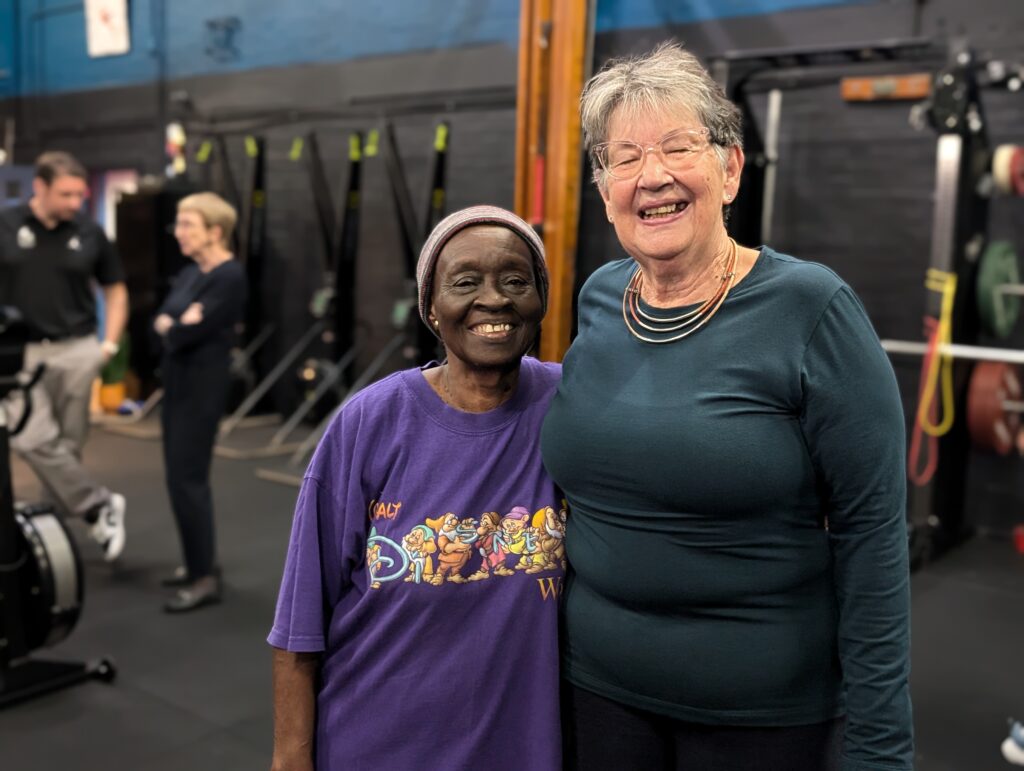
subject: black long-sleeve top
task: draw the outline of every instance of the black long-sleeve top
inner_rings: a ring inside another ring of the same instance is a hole
[[[247,296],[246,276],[242,265],[234,260],[227,260],[204,274],[195,263],[188,265],[176,277],[166,298],[157,313],[170,315],[176,321],[162,338],[165,357],[196,356],[207,353],[225,355],[234,343],[236,336],[235,327],[242,320]],[[194,324],[182,324],[179,318],[192,303],[200,303],[203,308],[201,322]]]

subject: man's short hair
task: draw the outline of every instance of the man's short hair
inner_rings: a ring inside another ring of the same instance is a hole
[[[36,161],[35,170],[35,176],[48,185],[52,184],[54,180],[61,176],[72,176],[88,181],[88,175],[84,166],[73,156],[69,153],[60,151],[49,151],[40,155]]]

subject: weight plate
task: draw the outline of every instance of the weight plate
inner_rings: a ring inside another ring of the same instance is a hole
[[[1008,195],[1024,196],[1024,146],[1006,144],[998,146],[993,154],[991,170],[996,189],[1001,193]]]
[[[1007,455],[1015,449],[1016,436],[1020,427],[1020,415],[1016,410],[1008,409],[1006,403],[1020,401],[1022,391],[1020,378],[1016,367],[1002,362],[981,362],[976,365],[971,377],[968,392],[967,416],[969,433],[975,445],[1002,455]]]
[[[998,287],[1009,284],[1018,284],[1020,280],[1017,258],[1012,245],[1006,241],[992,241],[983,252],[979,265],[977,283],[977,301],[980,317],[987,331],[999,338],[1005,338],[1010,334],[1017,322],[1020,311],[1020,299],[1016,296],[997,292]]]

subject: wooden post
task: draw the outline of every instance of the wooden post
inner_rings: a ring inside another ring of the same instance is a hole
[[[587,69],[589,13],[587,0],[522,0],[520,26],[519,79],[517,95],[517,133],[515,189],[515,210],[536,228],[544,240],[551,282],[548,313],[543,326],[540,355],[545,360],[560,361],[570,345],[582,163],[578,102]]]

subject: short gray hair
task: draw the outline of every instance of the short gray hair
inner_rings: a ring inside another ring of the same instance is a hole
[[[664,42],[645,55],[612,59],[585,85],[580,101],[581,123],[585,148],[591,155],[595,183],[604,190],[605,184],[604,173],[593,154],[594,145],[606,140],[612,116],[619,109],[633,115],[643,112],[682,107],[693,112],[701,123],[708,128],[711,143],[724,167],[728,156],[727,149],[734,146],[742,148],[742,119],[740,111],[727,97],[720,85],[714,80],[696,57],[675,42]]]

